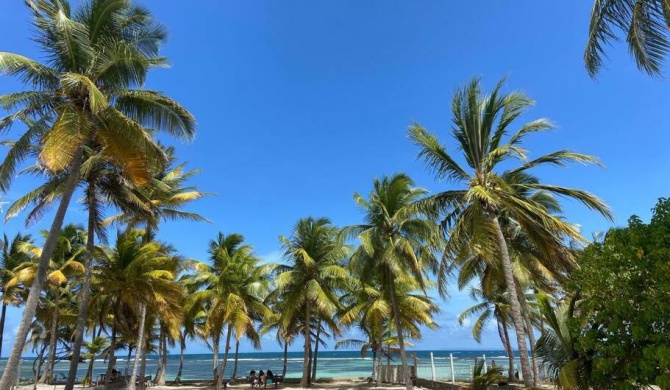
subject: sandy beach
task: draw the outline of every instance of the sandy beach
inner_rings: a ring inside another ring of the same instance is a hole
[[[374,384],[369,384],[361,380],[340,380],[330,383],[316,383],[309,387],[315,389],[338,390],[349,390],[374,388],[382,390],[395,390],[404,388],[404,385],[397,385],[385,384],[379,387],[375,387]],[[182,385],[153,386],[146,388],[153,390],[207,390],[214,389],[214,385],[184,384]],[[38,384],[35,390],[62,390],[65,385],[50,385]],[[297,383],[280,384],[279,389],[302,389]],[[240,383],[228,386],[229,389],[250,389],[249,385],[245,383]],[[95,390],[104,389],[104,386],[83,387],[77,384],[74,389],[88,389]],[[16,389],[23,390],[34,390],[33,384],[20,386]],[[123,387],[112,387],[115,389],[123,389]]]

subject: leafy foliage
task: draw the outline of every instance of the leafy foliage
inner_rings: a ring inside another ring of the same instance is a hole
[[[581,268],[574,275],[576,287],[583,297],[583,302],[578,306],[580,338],[576,348],[583,356],[592,356],[593,371],[591,377],[592,384],[601,388],[634,389],[656,384],[663,389],[670,389],[670,331],[670,299],[670,280],[667,276],[670,271],[670,199],[661,198],[653,210],[653,215],[649,224],[645,224],[635,215],[628,220],[628,227],[611,229],[602,242],[597,242],[586,248],[580,259]]]

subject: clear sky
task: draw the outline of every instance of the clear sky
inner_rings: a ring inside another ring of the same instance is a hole
[[[538,103],[523,120],[547,117],[559,124],[558,131],[533,138],[525,145],[533,155],[566,148],[599,156],[607,168],[577,166],[539,172],[544,181],[592,191],[606,200],[617,216],[617,224],[624,224],[632,213],[646,220],[657,197],[668,196],[670,159],[666,151],[670,138],[667,110],[670,105],[667,80],[650,78],[636,69],[624,45],[615,45],[597,82],[588,77],[582,62],[591,2],[519,0],[515,1],[395,1],[332,1],[282,0],[211,1],[143,0],[170,32],[170,39],[162,52],[171,59],[172,67],[151,72],[147,87],[163,91],[191,109],[199,123],[198,135],[194,143],[178,146],[177,156],[203,172],[192,181],[203,190],[217,194],[194,204],[191,210],[207,216],[213,223],[168,223],[162,226],[158,238],[171,242],[186,256],[206,260],[206,244],[220,231],[241,233],[267,261],[278,261],[278,234],[289,234],[291,226],[302,216],[327,216],[340,226],[360,223],[361,214],[352,201],[354,191],[367,194],[375,177],[406,171],[419,185],[434,191],[450,188],[448,183],[436,182],[416,158],[417,149],[407,140],[406,129],[415,120],[450,144],[450,102],[455,88],[480,75],[487,90],[506,74],[508,88],[525,90]],[[469,327],[459,327],[455,316],[474,302],[452,288],[453,298],[440,302],[439,329],[416,344],[418,349],[500,348],[500,343],[494,327],[487,328],[481,345],[472,340]],[[0,50],[40,57],[30,38],[29,14],[20,0],[2,0],[0,7]],[[568,220],[582,225],[585,235],[608,229],[610,223],[576,204],[565,203]],[[20,314],[18,310],[9,310],[2,355],[8,354]],[[35,183],[20,177],[4,200],[11,202]],[[0,93],[22,89],[15,79],[1,77]],[[67,221],[84,222],[80,205],[72,205]],[[18,218],[3,227],[10,237],[24,227]],[[277,350],[273,335],[263,344],[263,350]],[[193,344],[187,352],[205,352],[205,347]],[[49,217],[32,229],[48,226]]]

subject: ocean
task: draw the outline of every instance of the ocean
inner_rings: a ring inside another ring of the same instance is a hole
[[[409,351],[409,356],[416,354],[418,377],[431,379],[433,374],[430,355],[432,352],[436,379],[451,380],[450,354],[454,355],[454,375],[457,380],[470,380],[475,358],[486,356],[488,366],[492,361],[506,369],[508,362],[505,352],[500,350],[456,350],[452,351],[436,350],[437,351]],[[362,358],[359,351],[319,351],[317,374],[317,378],[353,378],[370,376],[372,367],[372,359],[369,353],[366,358]],[[252,352],[254,353],[239,353],[237,376],[246,376],[252,370],[258,371],[270,369],[276,374],[281,374],[283,367],[283,352]],[[208,354],[185,354],[182,380],[212,379],[212,353]],[[286,378],[299,378],[302,374],[303,352],[289,352]],[[168,358],[167,382],[174,380],[179,364],[179,354],[171,354]],[[32,366],[35,358],[24,358],[21,365],[20,374],[23,381],[33,377]],[[157,355],[148,355],[146,375],[155,375],[157,366]],[[132,370],[132,359],[126,367],[126,356],[117,356],[117,368],[123,373],[127,369],[129,374]],[[106,371],[107,363],[101,359],[97,359],[94,366],[94,380]],[[69,368],[69,361],[62,361],[57,363],[54,370],[57,376],[67,375]],[[232,375],[234,354],[230,353],[225,377],[228,378]],[[88,366],[88,361],[79,365],[78,378],[83,380]],[[0,371],[5,369],[6,357],[0,360]],[[390,364],[400,364],[400,357],[396,356]],[[413,364],[411,357],[408,363]],[[518,367],[518,359],[514,366]]]

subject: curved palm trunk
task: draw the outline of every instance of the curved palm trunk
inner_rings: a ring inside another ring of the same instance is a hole
[[[311,376],[312,382],[316,382],[317,365],[318,351],[320,339],[321,327],[321,323],[319,320],[317,323],[317,331],[315,341],[314,353],[313,358],[313,362],[310,378]]]
[[[372,367],[370,379],[371,378],[373,379],[376,378],[376,368],[377,354],[377,350],[376,348],[372,350],[372,355],[373,359],[372,360]]]
[[[490,214],[489,218],[494,228],[496,235],[496,240],[500,253],[506,285],[510,298],[511,313],[516,333],[524,384],[527,388],[532,386],[532,374],[529,361],[527,348],[525,327],[518,296],[508,249],[507,244],[498,220],[497,216]]]
[[[288,343],[285,339],[284,341],[284,353],[283,366],[282,377],[285,377],[287,369],[287,365],[288,349]]]
[[[25,342],[34,316],[36,312],[40,294],[42,290],[46,275],[48,265],[56,245],[69,204],[77,184],[82,163],[83,148],[78,148],[73,158],[68,177],[63,189],[62,197],[55,215],[47,237],[39,260],[37,272],[24,307],[21,319],[11,351],[0,382],[0,389],[9,389],[14,383],[17,374],[19,370],[19,366]]]
[[[61,293],[60,286],[58,286],[55,291],[54,308],[52,316],[52,322],[50,332],[49,352],[44,374],[38,383],[51,383],[53,378],[53,370],[55,363],[56,348],[58,340],[58,327],[59,313],[60,297]]]
[[[2,310],[0,316],[0,357],[1,355],[2,347],[5,323],[6,313],[7,304],[3,302],[2,306]]]
[[[396,293],[395,289],[394,278],[390,278],[390,291],[393,313],[394,318],[396,327],[403,370],[404,374],[404,378],[405,384],[407,390],[413,390],[413,382],[411,376],[410,368],[408,364],[407,359],[404,343],[404,338],[402,332],[402,325],[401,325],[399,309],[395,293]]]
[[[498,328],[500,337],[508,356],[508,382],[513,382],[515,378],[514,377],[514,352],[511,345],[509,338],[509,333],[506,321],[502,321],[498,320]]]
[[[234,366],[231,378],[232,379],[236,378],[237,374],[238,365],[239,349],[239,344],[240,344],[239,340],[236,340],[235,352],[234,361]]]
[[[309,370],[310,372],[309,358],[311,347],[310,343],[311,339],[310,326],[311,312],[309,303],[306,304],[305,314],[304,337],[305,340],[303,354],[303,372],[300,384],[301,387],[306,388],[310,386],[309,379]]]
[[[185,344],[186,338],[185,334],[182,332],[180,335],[180,355],[178,371],[174,382],[177,384],[181,382],[181,378],[182,374],[184,359],[184,353],[186,346]]]
[[[135,355],[132,373],[129,381],[127,389],[130,390],[135,390],[136,386],[135,382],[137,378],[139,367],[140,360],[139,360],[143,350],[145,329],[146,315],[147,309],[146,304],[142,304],[140,311],[140,320],[138,332],[137,351]]]
[[[223,376],[224,376],[227,363],[230,346],[230,342],[232,331],[231,324],[228,324],[227,329],[227,333],[224,354],[222,361],[221,368],[218,374],[218,377],[215,386],[216,390],[221,390],[223,386]]]
[[[91,290],[91,281],[93,266],[93,254],[95,242],[95,230],[97,217],[96,212],[96,202],[94,182],[94,178],[89,178],[87,191],[88,207],[88,217],[85,271],[83,284],[79,295],[80,299],[78,315],[75,332],[74,343],[72,351],[72,357],[66,384],[64,390],[73,390],[76,378],[78,368],[87,316]]]

